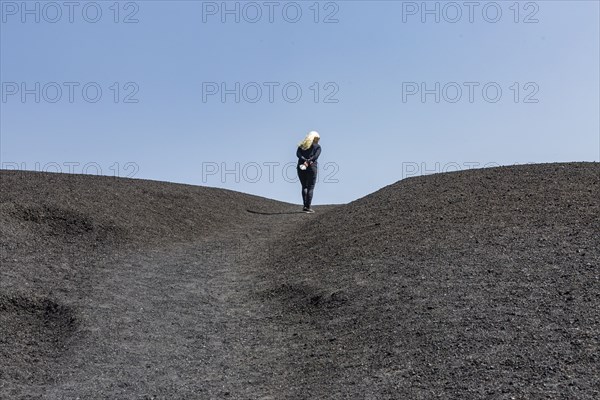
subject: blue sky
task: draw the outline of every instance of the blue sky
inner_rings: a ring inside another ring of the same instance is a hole
[[[301,204],[300,188],[294,168],[296,144],[312,129],[321,132],[322,155],[313,204],[347,203],[409,176],[471,168],[539,162],[600,161],[599,6],[598,1],[476,2],[423,2],[383,1],[211,2],[195,1],[75,2],[66,7],[63,2],[1,0],[0,79],[2,83],[0,157],[3,168],[114,175],[226,188],[284,201]]]

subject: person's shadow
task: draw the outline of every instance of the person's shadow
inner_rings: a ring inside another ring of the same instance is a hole
[[[247,209],[245,210],[247,211],[254,214],[267,215],[280,215],[291,214],[306,213],[303,211],[297,211],[277,212],[269,212],[259,211]]]

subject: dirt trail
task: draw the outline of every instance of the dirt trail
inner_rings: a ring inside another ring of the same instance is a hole
[[[124,250],[115,255],[96,276],[96,281],[85,295],[86,306],[82,316],[82,332],[60,362],[55,384],[45,392],[48,398],[165,398],[177,393],[177,398],[280,398],[286,390],[286,376],[295,372],[289,370],[288,340],[294,333],[274,323],[275,312],[253,294],[262,287],[256,276],[269,254],[271,241],[286,235],[292,237],[301,225],[320,214],[299,214],[295,208],[273,215],[253,213],[251,222],[229,236],[189,243],[172,244],[144,251]],[[315,207],[319,213],[329,207]]]

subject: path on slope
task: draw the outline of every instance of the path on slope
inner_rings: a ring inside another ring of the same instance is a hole
[[[256,291],[269,286],[269,282],[256,281],[269,268],[270,246],[274,239],[287,236],[292,240],[299,237],[303,224],[336,206],[316,206],[316,214],[298,213],[298,207],[291,205],[273,213],[253,212],[249,222],[236,231],[223,232],[209,239],[194,242],[163,245],[145,250],[121,250],[111,257],[79,300],[85,302],[79,339],[75,340],[59,362],[54,383],[44,393],[50,398],[219,398],[271,399],[286,398],[287,383],[295,375],[292,349],[290,343],[298,327],[278,324],[277,312],[254,295]]]

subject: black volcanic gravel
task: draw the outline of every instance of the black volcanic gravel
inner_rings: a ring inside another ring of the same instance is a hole
[[[145,180],[19,171],[0,171],[0,399],[42,398],[55,399],[438,399],[600,399],[600,163],[566,163],[525,165],[448,173],[405,179],[343,206],[316,206],[316,214],[298,213],[300,206],[227,190]]]

